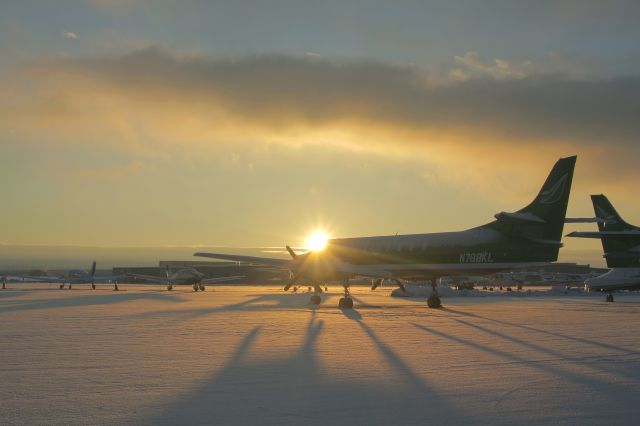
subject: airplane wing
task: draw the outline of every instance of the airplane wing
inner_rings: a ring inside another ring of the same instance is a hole
[[[117,276],[94,276],[94,280],[93,278],[94,283],[113,283],[117,281],[121,281],[127,278],[127,276],[125,275],[119,275]]]
[[[627,231],[610,231],[588,232],[583,232],[575,231],[567,234],[568,237],[587,238],[593,238],[600,239],[608,237],[632,237],[636,238],[640,237],[640,230],[629,230]]]
[[[219,282],[223,282],[237,280],[238,280],[246,277],[244,276],[227,276],[223,277],[218,277],[200,280],[202,284],[210,284]]]
[[[70,280],[67,278],[61,277],[39,276],[20,276],[18,277],[24,280],[22,281],[31,282],[37,282],[54,283],[58,283],[67,282]]]
[[[196,252],[194,256],[211,258],[216,259],[258,264],[264,265],[275,266],[286,268],[290,267],[291,261],[286,259],[282,259],[261,257],[248,256],[225,254],[216,253]]]
[[[152,283],[156,283],[165,284],[167,281],[167,279],[163,277],[157,276],[146,275],[138,274],[127,274],[127,277],[132,278],[133,278],[145,281]]]

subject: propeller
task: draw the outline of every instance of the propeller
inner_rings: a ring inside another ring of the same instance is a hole
[[[398,279],[394,279],[393,281],[395,282],[403,293],[406,293],[406,289],[403,283]]]

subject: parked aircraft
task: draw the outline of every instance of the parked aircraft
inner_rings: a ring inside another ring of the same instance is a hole
[[[136,274],[127,274],[129,277],[153,283],[165,284],[168,291],[172,290],[174,285],[192,285],[193,291],[205,291],[205,285],[208,284],[233,280],[244,278],[243,276],[230,276],[205,279],[205,275],[193,268],[183,268],[171,274],[168,269],[165,272],[164,277]]]
[[[96,263],[94,260],[90,271],[75,269],[68,271],[67,276],[21,276],[26,281],[31,281],[57,283],[61,284],[59,285],[62,290],[67,282],[69,285],[69,289],[71,289],[73,284],[90,284],[92,289],[96,290],[96,283],[114,283],[114,290],[118,290],[117,284],[118,280],[124,279],[125,275],[113,276],[95,276],[96,267]]]
[[[441,303],[436,288],[437,277],[459,275],[486,275],[505,270],[547,265],[557,260],[575,165],[576,156],[571,156],[557,161],[535,199],[527,206],[515,212],[499,212],[492,222],[465,231],[453,232],[330,239],[322,250],[312,251],[298,255],[287,246],[292,260],[214,253],[195,252],[196,256],[276,266],[291,270],[291,279],[285,287],[285,291],[299,281],[305,281],[313,285],[315,291],[310,303],[320,304],[321,282],[343,280],[344,296],[339,303],[339,308],[351,308],[353,304],[348,287],[348,279],[357,276],[385,279],[431,279],[433,291],[427,301],[429,307],[440,307]]]
[[[572,237],[587,238],[596,238],[601,240],[607,265],[611,270],[603,275],[585,280],[585,288],[589,290],[608,292],[607,301],[613,301],[612,290],[625,290],[640,289],[640,228],[625,222],[617,212],[606,196],[602,195],[591,195],[591,197],[598,227],[598,232],[572,232],[566,236]]]

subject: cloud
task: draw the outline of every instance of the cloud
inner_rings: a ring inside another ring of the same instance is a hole
[[[625,77],[589,81],[568,79],[562,76],[544,75],[523,76],[504,61],[496,60],[493,67],[481,65],[474,55],[465,54],[465,61],[479,69],[488,69],[494,78],[477,78],[437,85],[430,83],[429,74],[416,67],[401,67],[372,61],[346,62],[276,55],[229,58],[178,57],[157,49],[145,49],[125,55],[79,59],[62,59],[43,65],[46,71],[72,77],[78,87],[89,82],[95,88],[125,97],[154,103],[158,101],[191,103],[191,109],[217,109],[233,119],[268,127],[303,124],[317,126],[334,123],[351,123],[422,132],[440,130],[453,133],[470,130],[524,143],[529,140],[572,141],[582,144],[587,143],[634,146],[640,135],[640,122],[636,116],[640,101],[640,77]],[[510,74],[521,78],[501,79],[496,76]]]
[[[0,119],[14,126],[55,128],[58,135],[96,132],[96,139],[125,140],[128,145],[159,143],[231,143],[263,141],[297,144],[314,143],[386,155],[422,156],[450,174],[461,173],[460,179],[493,179],[487,170],[516,166],[513,159],[526,159],[527,168],[560,156],[579,153],[594,173],[592,180],[636,179],[636,158],[639,153],[640,123],[636,116],[640,106],[640,76],[585,80],[559,75],[525,73],[526,63],[516,65],[506,60],[483,61],[472,51],[455,59],[467,74],[461,79],[444,80],[421,68],[370,61],[338,61],[321,57],[273,55],[234,57],[184,56],[153,47],[121,55],[53,59],[34,63],[18,77],[33,84],[29,98],[17,93],[0,102]]]
[[[504,59],[497,58],[490,62],[483,61],[476,52],[467,52],[463,56],[454,56],[455,62],[464,67],[464,69],[456,68],[452,71],[452,76],[461,80],[466,80],[472,78],[484,77],[488,76],[497,79],[518,79],[526,77],[528,73],[525,69],[532,63],[526,60],[523,64],[515,65]]]
[[[71,31],[66,31],[62,33],[63,37],[67,38],[68,39],[77,39],[78,37],[76,33]]]

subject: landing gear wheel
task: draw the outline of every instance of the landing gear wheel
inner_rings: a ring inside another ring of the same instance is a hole
[[[435,309],[443,307],[442,306],[441,301],[439,296],[435,294],[431,294],[427,300],[427,304],[429,308]]]
[[[315,305],[319,305],[321,302],[321,297],[318,295],[312,295],[310,299],[310,304]]]
[[[339,304],[338,305],[339,309],[353,309],[353,299],[352,299],[349,297],[344,297],[339,300]]]
[[[95,284],[92,283],[91,286],[92,290],[95,290],[96,288]]]
[[[193,290],[193,291],[197,292],[199,289],[199,287],[195,284],[192,286]]]
[[[204,292],[205,291],[205,287],[204,285],[200,285],[199,287],[200,291]]]
[[[114,284],[114,288],[113,291],[119,291],[118,285],[116,284]]]
[[[172,285],[168,285],[167,288],[168,291],[172,291],[173,288]]]
[[[606,297],[606,302],[614,302],[614,298],[612,294],[610,292]]]

